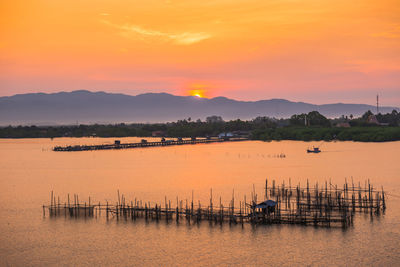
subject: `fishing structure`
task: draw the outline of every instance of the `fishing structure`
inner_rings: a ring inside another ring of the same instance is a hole
[[[385,212],[386,206],[384,189],[378,190],[369,183],[365,182],[365,186],[345,183],[342,188],[327,182],[322,186],[317,183],[311,188],[307,179],[307,187],[301,187],[300,184],[293,186],[289,179],[289,184],[276,185],[274,179],[271,186],[266,179],[265,188],[265,194],[260,202],[253,186],[253,191],[248,201],[245,195],[243,200],[234,199],[234,192],[228,205],[224,206],[220,197],[216,204],[211,189],[209,203],[202,205],[200,201],[195,202],[192,190],[192,199],[183,201],[176,198],[176,206],[172,204],[166,197],[163,203],[152,203],[136,199],[128,201],[123,194],[121,197],[118,190],[118,201],[114,203],[109,202],[103,203],[93,203],[89,197],[87,202],[81,202],[76,194],[71,201],[69,194],[64,204],[52,191],[50,205],[43,205],[43,217],[46,213],[52,217],[64,216],[73,218],[82,217],[95,217],[105,215],[107,219],[126,220],[135,220],[141,218],[148,220],[158,221],[162,220],[179,222],[198,223],[202,221],[208,221],[212,224],[242,224],[246,223],[257,224],[292,224],[347,228],[353,224],[353,218],[356,213],[369,213],[371,217],[378,216]]]
[[[179,138],[175,140],[165,140],[164,138],[159,141],[153,142],[149,142],[145,139],[142,139],[141,142],[131,143],[122,143],[118,140],[115,140],[114,144],[88,145],[62,146],[55,146],[52,151],[62,151],[66,152],[77,151],[107,150],[116,149],[141,148],[152,147],[171,146],[176,145],[182,145],[205,144],[213,143],[230,142],[246,141],[250,138],[242,137],[234,137],[212,138],[200,138],[192,137],[191,139],[187,139]]]

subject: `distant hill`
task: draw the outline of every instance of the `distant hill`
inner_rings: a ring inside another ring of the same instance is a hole
[[[342,115],[351,115],[358,116],[369,110],[375,110],[375,106],[360,104],[344,104],[340,103],[334,104],[316,105],[300,102],[293,102],[282,99],[277,99],[254,101],[238,101],[222,97],[208,99],[189,96],[177,96],[165,93],[150,93],[134,96],[101,92],[80,91],[64,92],[49,94],[40,93],[30,94],[21,94],[8,97],[0,97],[0,125],[25,125],[30,124],[43,125],[62,124],[91,123],[148,122],[160,122],[173,121],[190,117],[195,120],[199,118],[203,120],[209,115],[220,115],[226,120],[239,118],[244,119],[250,119],[259,116],[280,117],[289,117],[294,114],[309,112],[315,110],[328,117],[338,117]],[[394,109],[399,110],[399,108],[391,107],[381,107],[380,112],[385,113],[390,112]]]

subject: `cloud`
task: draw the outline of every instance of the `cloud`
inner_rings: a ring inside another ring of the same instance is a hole
[[[394,25],[393,28],[387,31],[382,32],[373,34],[372,36],[375,37],[394,38],[400,38],[400,25]]]
[[[212,35],[204,32],[193,32],[171,33],[163,32],[155,30],[147,29],[141,27],[141,26],[130,24],[119,25],[111,23],[107,21],[102,21],[105,23],[121,30],[123,35],[127,37],[131,37],[134,36],[146,39],[152,38],[153,39],[155,38],[161,41],[170,42],[179,45],[189,45],[203,41],[212,37]]]
[[[108,13],[99,13],[100,16],[110,16],[110,14]]]

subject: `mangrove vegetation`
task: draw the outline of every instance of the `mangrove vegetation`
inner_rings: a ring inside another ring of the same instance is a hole
[[[297,114],[285,119],[280,119],[265,117],[260,117],[250,120],[235,120],[225,121],[219,116],[210,116],[204,121],[187,118],[176,122],[145,124],[141,123],[124,124],[126,123],[102,125],[98,124],[86,125],[40,126],[14,126],[0,127],[0,138],[45,138],[68,137],[143,137],[147,136],[184,137],[201,137],[216,136],[228,133],[234,135],[247,136],[252,139],[268,141],[273,140],[300,140],[304,141],[319,140],[348,140],[368,142],[376,142],[400,140],[400,113],[394,110],[390,113],[374,115],[370,110],[360,117],[355,118],[351,115],[333,119],[328,119],[316,111],[301,114]]]

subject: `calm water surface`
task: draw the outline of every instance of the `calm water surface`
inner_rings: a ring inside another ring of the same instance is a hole
[[[96,265],[113,266],[173,266],[182,265],[205,266],[209,265],[286,266],[301,265],[324,266],[400,266],[400,142],[374,143],[336,142],[324,143],[321,148],[324,152],[316,155],[305,153],[306,148],[319,143],[311,143],[288,141],[266,143],[255,141],[156,148],[142,148],[126,150],[82,152],[51,152],[54,145],[112,143],[114,139],[86,138],[61,138],[53,140],[42,139],[0,140],[0,266],[92,266]],[[165,196],[175,203],[177,195],[181,200],[190,199],[194,189],[194,198],[207,204],[211,187],[216,201],[221,196],[223,202],[228,203],[234,193],[236,199],[249,198],[254,184],[259,198],[263,196],[265,178],[288,182],[305,184],[307,179],[324,183],[326,179],[343,186],[345,179],[363,183],[367,178],[376,186],[383,186],[389,193],[386,214],[372,221],[368,215],[363,214],[356,216],[354,226],[345,230],[295,226],[235,226],[210,226],[207,221],[197,225],[156,222],[106,220],[102,217],[89,219],[43,218],[41,205],[49,202],[51,189],[64,201],[68,193],[79,194],[81,200],[86,201],[89,195],[93,201],[117,201],[117,189],[129,199],[140,199],[163,204]],[[121,142],[131,142],[139,140],[134,138],[121,138]],[[284,159],[275,156],[282,153],[286,154]]]

